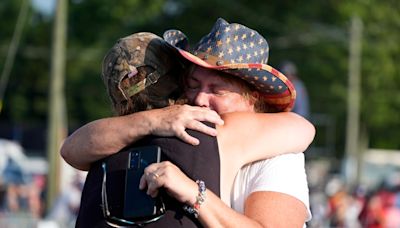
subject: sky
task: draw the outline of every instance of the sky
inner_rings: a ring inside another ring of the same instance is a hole
[[[31,0],[32,6],[33,8],[44,15],[49,16],[53,15],[57,0]]]

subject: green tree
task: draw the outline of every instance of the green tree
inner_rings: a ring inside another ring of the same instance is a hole
[[[270,44],[270,64],[276,67],[282,60],[290,59],[297,64],[300,76],[308,88],[311,102],[311,113],[322,113],[331,117],[336,124],[335,141],[336,155],[340,157],[344,149],[347,96],[348,60],[348,33],[350,18],[354,15],[358,15],[364,23],[362,62],[362,104],[361,117],[363,129],[368,131],[370,138],[370,147],[399,149],[400,125],[400,88],[399,63],[400,47],[397,43],[400,37],[400,6],[395,0],[311,1],[297,1],[223,0],[218,1],[204,0],[121,0],[117,2],[102,0],[71,0],[69,9],[67,70],[66,77],[66,91],[68,115],[71,128],[75,128],[89,121],[111,115],[109,103],[100,77],[102,57],[118,38],[140,31],[148,31],[161,35],[166,29],[175,28],[185,31],[191,44],[196,43],[210,28],[219,16],[230,22],[239,22],[257,30],[266,37]],[[51,38],[52,18],[31,10],[7,89],[4,109],[0,115],[0,122],[20,123],[46,123],[47,113]],[[7,47],[11,39],[21,1],[5,0],[0,3],[0,23],[2,27],[0,34],[0,70],[5,59]],[[323,139],[317,134],[316,143]]]

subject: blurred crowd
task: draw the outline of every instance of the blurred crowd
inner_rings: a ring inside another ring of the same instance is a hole
[[[44,167],[48,164],[35,162],[34,159],[25,156],[23,149],[19,144],[8,140],[0,139],[0,228],[6,227],[8,228],[19,227],[74,227],[76,218],[80,203],[81,191],[83,187],[84,179],[81,173],[76,173],[71,182],[67,187],[63,188],[53,205],[47,208],[46,201],[46,187],[47,173]]]
[[[330,174],[324,183],[317,185],[310,185],[310,202],[313,218],[307,227],[332,227],[339,228],[343,227],[356,228],[362,227],[369,228],[385,228],[400,227],[400,178],[395,181],[386,179],[379,185],[372,188],[360,185],[356,186],[347,186],[339,174]]]
[[[41,175],[28,175],[24,170],[24,166],[23,162],[27,159],[22,152],[22,148],[16,143],[1,139],[0,144],[1,149],[0,168],[1,175],[0,182],[0,213],[6,213],[28,212],[35,217],[40,217],[42,214],[43,208],[41,204],[42,193],[44,193],[45,180],[45,176]]]

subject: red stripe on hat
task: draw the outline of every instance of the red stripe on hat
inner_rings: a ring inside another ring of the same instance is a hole
[[[275,68],[271,68],[271,73],[275,75],[279,75],[279,70],[278,72]]]
[[[261,68],[262,66],[262,64],[256,63],[250,63],[248,64],[249,68]]]
[[[278,94],[271,94],[265,95],[265,97],[272,98],[279,98],[286,97],[290,97],[291,93],[287,88],[285,91]]]
[[[283,98],[272,98],[264,97],[264,98],[268,103],[273,104],[288,105],[290,104],[292,99],[287,97]]]

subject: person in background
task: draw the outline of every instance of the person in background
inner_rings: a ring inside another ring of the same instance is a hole
[[[280,71],[287,76],[289,80],[293,83],[296,90],[296,99],[295,104],[292,111],[302,116],[307,119],[311,118],[310,117],[309,97],[308,94],[307,89],[303,82],[298,76],[298,71],[296,65],[291,61],[285,60],[287,61],[283,61],[280,65]]]
[[[46,219],[56,221],[64,226],[73,227],[75,223],[78,213],[80,205],[80,200],[85,176],[86,176],[84,172],[80,171],[76,171],[72,179],[65,188],[63,188],[58,196],[55,201],[54,205],[50,208],[49,212],[46,217]]]

